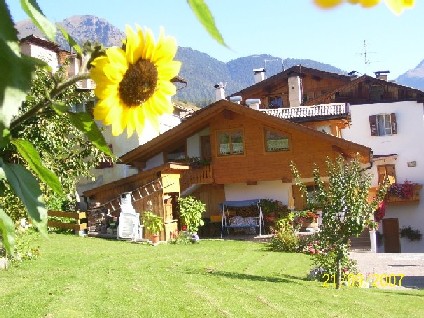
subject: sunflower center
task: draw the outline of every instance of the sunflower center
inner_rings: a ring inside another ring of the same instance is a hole
[[[134,64],[130,64],[129,67],[119,85],[119,93],[120,97],[127,106],[132,107],[138,106],[149,98],[154,94],[157,85],[158,73],[157,69],[153,63],[147,60],[140,59]]]

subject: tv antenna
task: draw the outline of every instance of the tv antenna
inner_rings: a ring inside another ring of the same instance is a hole
[[[367,68],[367,65],[369,65],[374,62],[370,61],[369,56],[370,53],[377,53],[375,52],[369,52],[367,48],[367,44],[365,39],[363,42],[363,51],[362,53],[358,53],[364,58],[364,69],[365,67],[364,74],[368,73],[366,72]]]

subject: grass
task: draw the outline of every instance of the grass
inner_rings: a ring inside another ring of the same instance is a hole
[[[322,283],[306,281],[305,278],[310,266],[310,259],[307,255],[269,252],[259,243],[236,241],[205,241],[192,245],[160,245],[155,247],[125,242],[52,234],[48,240],[40,240],[42,257],[0,272],[0,317],[138,317],[342,317],[422,317],[424,306],[424,291],[344,288],[340,290],[322,287]]]

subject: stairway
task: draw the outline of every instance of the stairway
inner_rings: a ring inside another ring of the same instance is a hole
[[[366,229],[357,237],[352,237],[350,238],[351,244],[350,250],[361,251],[370,251],[371,249],[371,244],[369,231],[370,230]]]

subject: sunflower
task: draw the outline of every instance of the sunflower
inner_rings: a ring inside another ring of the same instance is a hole
[[[341,0],[314,0],[315,4],[320,7],[324,9],[332,8],[341,4],[346,1],[350,3],[351,4],[360,4],[362,7],[367,8],[373,7],[380,3],[381,0],[345,0],[345,1]],[[400,14],[405,9],[414,7],[415,0],[385,0],[386,5],[396,14]]]
[[[126,127],[128,137],[132,136],[135,130],[140,137],[147,121],[151,122],[158,129],[159,118],[162,114],[171,113],[173,109],[170,97],[176,93],[176,87],[171,83],[171,79],[177,75],[182,63],[173,60],[177,49],[176,41],[173,37],[165,36],[162,28],[156,45],[151,29],[143,29],[137,26],[135,31],[130,27],[126,25],[126,39],[122,47],[112,47],[107,49],[104,56],[97,57],[91,64],[90,75],[96,84],[95,94],[99,100],[94,109],[94,118],[101,121],[106,125],[112,125],[112,135],[116,136],[122,134]]]

